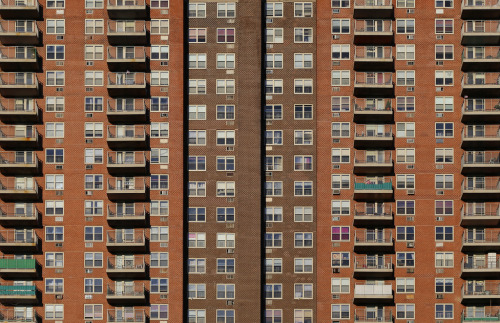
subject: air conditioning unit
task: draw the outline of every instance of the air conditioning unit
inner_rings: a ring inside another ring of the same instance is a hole
[[[160,221],[163,222],[167,222],[168,221],[168,217],[160,217]]]
[[[436,87],[436,92],[443,92],[444,91],[444,87]]]
[[[332,113],[332,117],[335,118],[339,118],[340,117],[340,113],[336,112],[337,113]]]
[[[408,190],[407,191],[407,195],[414,195],[415,194],[415,190],[411,189],[410,189]]]
[[[436,195],[444,195],[444,191],[436,191]]]
[[[443,66],[444,64],[444,62],[442,61],[436,61],[436,65],[439,66]]]
[[[94,62],[92,61],[87,61],[86,64],[86,66],[93,66],[94,64]]]
[[[87,118],[92,118],[93,116],[93,114],[91,113],[86,113],[85,116]],[[91,140],[93,139],[89,139],[87,140]]]
[[[415,12],[415,10],[413,9],[407,9],[407,14],[414,14]]]
[[[340,272],[339,268],[332,268],[332,273],[339,273]]]
[[[266,305],[272,305],[272,303],[273,305],[272,300],[266,300]]]
[[[414,273],[414,268],[407,268],[407,273]]]
[[[273,19],[271,18],[266,18],[266,23],[273,23]]]
[[[229,306],[234,305],[234,300],[227,300],[226,304]]]
[[[93,243],[87,243],[89,242],[85,243],[85,247],[88,248],[92,248],[93,247]]]
[[[332,294],[332,299],[339,299],[340,297],[340,295],[336,294]]]
[[[340,13],[340,9],[332,9],[332,14],[336,14]]]
[[[234,279],[234,275],[226,275],[226,279]]]
[[[168,297],[168,295],[166,294],[161,294],[160,297],[160,299],[167,299]]]
[[[407,40],[414,40],[415,36],[416,35],[407,35]]]
[[[169,61],[168,63],[168,61],[164,61],[159,64],[162,66],[168,66]]]
[[[168,113],[162,113],[161,112],[160,117],[168,117],[169,116]]]
[[[229,254],[234,254],[234,249],[232,248],[230,248],[226,250],[226,253]]]
[[[341,37],[338,35],[333,35],[332,38],[333,40],[337,40]]]
[[[94,90],[94,88],[92,87],[88,87],[84,90],[87,92],[93,92]]]
[[[414,87],[407,87],[407,92],[414,92]]]
[[[227,171],[226,176],[230,177],[234,176],[234,173],[232,172],[228,172]]]
[[[332,216],[332,221],[340,221],[340,217],[338,216]]]
[[[161,244],[160,242],[160,247],[165,248],[169,247],[168,246],[168,242],[162,242]]]
[[[410,66],[412,66],[416,63],[413,61],[407,61],[407,65]]]
[[[85,217],[85,221],[90,222],[94,221],[93,220],[93,217]]]
[[[271,69],[266,69],[266,74],[273,74],[273,70]]]
[[[407,165],[406,168],[409,169],[414,169],[415,167],[412,163],[411,165]]]
[[[273,223],[266,223],[266,228],[272,228],[273,227]]]
[[[85,273],[91,274],[92,272],[93,274],[93,269],[85,269]]]
[[[234,151],[234,147],[230,146],[231,147],[226,147],[226,151]]]
[[[93,165],[89,164],[91,165],[85,165],[85,169],[88,170],[89,170],[93,169]]]
[[[168,87],[161,87],[160,90],[160,92],[168,92]]]
[[[340,139],[334,139],[333,138],[332,143],[340,143]]]
[[[60,299],[58,300],[63,299],[63,294],[56,294],[55,297],[55,299]]]
[[[444,117],[444,113],[436,113],[436,117],[439,118],[440,118]]]
[[[267,176],[271,176],[274,174],[271,172],[266,172],[265,175]]]
[[[86,14],[93,14],[93,10],[86,10]]]
[[[333,190],[332,191],[332,195],[340,195],[340,189],[335,189]]]
[[[57,37],[56,35],[56,40],[64,40],[64,36],[62,35],[58,35]],[[93,36],[89,36],[91,37]],[[91,39],[93,38],[89,38]]]
[[[234,198],[232,197],[228,197],[227,196],[226,201],[230,203],[234,202]]]
[[[56,66],[64,66],[64,61],[57,61],[56,64]]]
[[[335,92],[339,92],[340,91],[340,87],[332,87],[332,91]]]
[[[160,195],[168,195],[168,191],[160,191]]]
[[[63,243],[55,243],[55,246],[58,247],[63,247]]]
[[[438,165],[436,165],[436,169],[443,169],[444,167],[444,165],[440,164]]]
[[[414,242],[407,242],[407,248],[414,248]]]
[[[89,196],[93,195],[93,191],[86,191],[85,194]]]
[[[56,194],[56,196],[62,196],[64,193],[64,191],[61,191],[59,190],[55,192]]]
[[[444,297],[444,295],[442,294],[436,294],[436,299],[443,299]]]
[[[266,121],[266,125],[270,126],[271,125],[274,123],[271,121]]]
[[[234,228],[234,223],[227,223],[226,226],[226,228]]]
[[[92,144],[93,143],[93,139],[86,139],[85,142],[87,144]]]
[[[414,220],[414,216],[407,216],[406,219],[406,221],[411,222],[415,221]]]
[[[436,217],[436,221],[444,221],[444,217]]]
[[[63,165],[57,165],[56,164],[55,169],[60,170],[61,170],[63,169]]]
[[[413,113],[407,113],[406,116],[408,118],[412,118],[416,115]]]
[[[439,40],[443,40],[444,38],[444,36],[442,35],[436,35],[436,39]]]
[[[407,139],[407,143],[415,143],[415,139]]]
[[[340,165],[334,164],[333,166],[332,164],[332,169],[340,169]]]

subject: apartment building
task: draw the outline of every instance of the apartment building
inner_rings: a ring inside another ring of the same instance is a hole
[[[0,322],[38,322],[283,323],[346,322],[500,322],[500,228],[500,5],[494,0],[311,0],[307,1],[205,0],[0,0]]]

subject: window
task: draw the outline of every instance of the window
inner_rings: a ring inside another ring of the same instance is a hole
[[[217,18],[232,18],[236,17],[236,3],[232,2],[228,3],[217,3]]]
[[[103,97],[86,97],[85,100],[85,112],[102,112],[103,110]]]
[[[169,238],[169,230],[168,226],[152,226],[150,230],[150,240],[154,242],[168,242]]]
[[[168,216],[169,214],[169,201],[162,200],[164,201],[151,201],[150,206],[150,215],[153,216]]]
[[[168,252],[155,252],[150,254],[150,267],[157,268],[168,268]]]
[[[46,45],[46,59],[49,60],[64,60],[65,58],[65,46],[63,45]]]
[[[84,204],[85,204],[85,216],[102,216],[103,214],[103,201],[101,200],[86,200]]]
[[[332,60],[349,60],[350,58],[350,45],[348,44],[332,44]]]
[[[65,6],[65,0],[47,0],[47,8],[52,8],[50,9],[57,8],[64,8]]]
[[[84,281],[84,292],[87,294],[99,294],[103,292],[103,279],[101,278],[85,278]]]
[[[408,70],[404,71],[396,71],[396,78],[397,80],[396,85],[401,86],[414,86],[415,84],[415,71],[413,70]]]
[[[331,160],[333,164],[344,163],[350,163],[350,148],[332,148]]]
[[[233,207],[218,207],[217,209],[216,207],[217,222],[234,222],[235,210]]]
[[[64,123],[62,122],[47,122],[45,126],[45,137],[48,138],[64,138]]]
[[[282,284],[266,284],[265,287],[265,298],[268,299],[281,299],[282,297]]]
[[[217,233],[216,238],[217,238],[216,243],[217,248],[234,248],[235,246],[235,233]]]
[[[349,189],[350,187],[350,175],[348,174],[332,174],[332,189]]]
[[[453,148],[435,148],[435,162],[438,163],[453,163],[454,157],[453,159],[454,152]]]
[[[85,19],[85,34],[103,34],[104,32],[104,20],[102,19]]]
[[[282,222],[283,220],[283,208],[281,207],[266,207],[264,211],[265,211],[265,221],[268,222]]]
[[[279,181],[266,181],[265,184],[265,195],[268,196],[282,196],[283,188],[283,182]]]
[[[169,84],[169,71],[151,71],[151,86],[168,86]]]
[[[85,86],[103,86],[104,81],[103,80],[103,71],[85,71]]]
[[[233,28],[217,28],[217,43],[234,43],[235,41],[235,29]]]
[[[169,110],[169,104],[168,97],[152,97],[150,103],[151,101],[150,110],[152,112],[168,112]]]
[[[266,248],[281,248],[282,246],[282,233],[274,232],[266,232],[265,235],[265,244]]]
[[[294,184],[294,196],[312,196],[313,194],[313,182],[307,181],[295,181]]]
[[[396,319],[414,319],[415,317],[415,305],[413,304],[396,304]]]
[[[216,159],[217,171],[234,171],[235,169],[235,157],[233,156],[217,156]]]
[[[283,28],[266,28],[266,43],[283,43]]]
[[[332,8],[348,8],[350,7],[350,3],[349,0],[332,0],[331,3]]]
[[[313,160],[313,156],[309,155],[295,155],[294,158],[294,170],[297,171],[308,171],[312,170],[313,166],[312,162]]]
[[[436,252],[435,255],[435,266],[436,268],[443,267],[453,267],[454,260],[454,256],[453,252]]]
[[[283,157],[281,156],[272,155],[268,155],[265,157],[266,167],[266,171],[282,171],[283,167]]]
[[[441,215],[442,216],[449,215],[453,215],[453,200],[438,200],[436,201],[435,202],[435,215],[437,216]]]
[[[453,182],[454,178],[453,174],[436,174],[435,177],[435,188],[438,189],[453,189],[454,184]]]
[[[346,138],[350,137],[350,123],[348,122],[332,122],[332,137],[335,138]]]
[[[414,163],[415,161],[415,149],[413,148],[397,148],[396,151],[396,162],[399,163]]]
[[[294,209],[294,221],[297,222],[312,222],[313,214],[313,208],[308,206],[295,206]]]
[[[235,182],[233,181],[218,181],[216,184],[216,196],[219,197],[234,197],[235,195]]]
[[[411,138],[415,137],[415,123],[413,122],[397,122],[396,125],[396,136],[398,137],[405,138]]]
[[[50,96],[46,97],[46,102],[45,111],[48,112],[64,112],[65,102],[65,98],[63,97],[59,97]]]
[[[62,304],[45,304],[45,319],[48,320],[62,320],[64,317],[64,305]]]
[[[168,304],[152,304],[150,308],[150,319],[153,320],[164,320],[168,319]]]
[[[45,215],[48,216],[63,216],[64,214],[64,201],[62,200],[46,200],[45,203]]]
[[[167,45],[151,45],[151,52],[150,59],[153,60],[168,60],[169,58],[169,46]]]
[[[297,323],[312,323],[313,321],[313,313],[312,309],[295,309],[294,312],[294,322]]]
[[[103,241],[103,227],[101,226],[85,226],[85,241],[92,242],[98,242]]]
[[[282,321],[283,314],[281,309],[266,309],[265,312],[265,322],[268,323],[281,323]]]
[[[189,82],[189,94],[206,94],[206,80],[194,80],[190,79]]]
[[[350,317],[350,304],[332,304],[331,307],[331,316],[332,320],[349,319]]]
[[[313,54],[311,53],[295,53],[294,56],[294,68],[297,69],[309,69],[313,67]]]
[[[102,45],[85,45],[84,54],[85,52],[85,60],[103,60],[104,55],[103,54],[104,50],[104,46]]]
[[[415,227],[411,226],[397,226],[396,229],[396,240],[399,241],[415,241]]]
[[[438,86],[453,86],[453,71],[451,70],[447,71],[435,71],[435,85]]]
[[[415,175],[413,174],[400,174],[396,175],[396,183],[397,181],[396,188],[399,189],[414,189],[415,187]]]
[[[64,291],[64,280],[61,278],[46,278],[45,281],[45,293],[53,294],[54,293],[63,293]]]
[[[216,63],[217,69],[234,69],[235,67],[235,54],[233,53],[218,53],[216,57]]]
[[[350,239],[350,227],[346,226],[333,226],[331,227],[332,235],[332,241],[349,241]]]
[[[414,60],[415,58],[415,45],[413,44],[406,44],[402,45],[396,45],[396,59],[399,60]]]
[[[294,144],[297,145],[312,145],[313,143],[313,131],[311,130],[295,130],[294,133]]]
[[[454,285],[454,279],[452,278],[435,278],[435,292],[438,293],[453,293]]]
[[[169,175],[165,174],[151,174],[150,185],[151,183],[150,188],[152,190],[168,190],[169,188]]]
[[[235,143],[235,131],[233,130],[217,130],[216,135],[216,141],[217,145],[234,145]]]
[[[438,112],[453,112],[454,106],[453,97],[435,97],[435,111]],[[436,73],[438,72],[437,70]]]
[[[206,39],[207,29],[205,28],[189,28],[189,43],[206,43]]]
[[[313,284],[309,283],[307,284],[294,284],[294,299],[312,299],[313,297]]]
[[[397,206],[396,213],[398,215],[403,215],[410,216],[415,215],[415,201],[411,200],[398,200],[400,201],[396,201],[396,208]]]
[[[233,284],[217,284],[216,288],[217,292],[216,297],[218,299],[234,299],[235,297],[235,285]]]
[[[452,319],[454,318],[453,313],[454,309],[454,305],[452,304],[435,304],[435,318],[438,319]]]
[[[103,305],[101,304],[84,304],[84,319],[87,320],[102,320],[104,316],[103,313]]]
[[[101,148],[86,148],[85,151],[85,164],[102,164],[103,162],[103,149]]]
[[[265,3],[266,7],[266,17],[283,17],[283,3],[281,2],[267,2]]]
[[[435,240],[438,241],[453,241],[453,227],[451,226],[436,226],[435,229]]]
[[[235,271],[235,259],[233,258],[221,258],[217,259],[217,273],[220,274],[233,274]]]
[[[414,112],[415,110],[415,97],[413,96],[400,96],[396,97],[396,110],[399,112]]]
[[[103,188],[103,175],[97,174],[87,174],[89,175],[85,175],[85,189],[88,190],[102,190]]]
[[[313,233],[309,232],[296,232],[294,235],[294,247],[297,248],[309,248],[313,246]]]
[[[60,242],[64,241],[64,227],[62,226],[46,226],[45,229],[45,241],[50,242]]]
[[[47,174],[45,177],[45,189],[50,190],[64,190],[64,175],[62,174]]]
[[[438,34],[453,34],[454,31],[453,26],[454,22],[453,19],[436,19],[435,22],[435,33]]]
[[[85,3],[85,8],[88,9],[100,9],[104,8],[104,0],[86,0]]]
[[[266,257],[265,262],[266,273],[282,273],[282,258],[267,258]]]
[[[84,255],[84,267],[87,268],[102,268],[103,266],[103,253],[101,252],[85,252]]]
[[[265,90],[266,94],[282,94],[283,92],[283,80],[281,79],[266,79],[265,84]]]
[[[191,322],[195,323],[205,323],[206,321],[206,311],[204,310],[195,310],[189,309],[188,312],[188,322],[191,323]]]
[[[281,53],[270,53],[265,55],[265,65],[267,69],[279,69],[283,68],[283,54]]]
[[[350,97],[346,96],[332,96],[331,100],[332,104],[332,112],[343,112],[350,111]]]
[[[200,182],[189,182],[188,185],[188,196],[191,197],[204,197],[206,194],[206,182],[202,181],[204,182],[198,181]]]
[[[150,283],[150,292],[153,293],[168,293],[168,279],[166,278],[151,278]]]
[[[333,200],[332,199],[331,204],[332,212],[331,210],[332,216],[350,215],[350,201],[348,200]]]
[[[205,222],[206,218],[206,208],[202,207],[192,207],[188,208],[188,221],[191,222]]]
[[[396,292],[399,293],[415,293],[415,278],[396,278]]]
[[[204,156],[189,156],[188,159],[188,170],[191,171],[205,171],[206,169],[206,157]]]
[[[65,71],[47,71],[46,74],[46,86],[64,86],[65,84]]]
[[[47,34],[64,34],[65,32],[65,20],[63,19],[47,19],[46,22],[46,26]]]
[[[204,130],[189,130],[188,135],[188,141],[189,145],[200,145],[204,146],[206,143],[206,131]]]
[[[162,9],[164,8],[168,8],[169,4],[169,0],[151,0],[150,6],[155,9],[158,8]]]
[[[453,60],[454,58],[454,45],[435,45],[435,59],[438,60]]]
[[[295,2],[294,5],[294,17],[312,17],[313,15],[313,6],[312,2]]]
[[[233,105],[217,105],[216,108],[216,116],[217,120],[234,120],[235,114],[235,106]]]
[[[297,94],[312,94],[313,92],[313,80],[311,79],[294,79],[294,93]]]
[[[265,139],[266,145],[282,145],[283,143],[283,131],[281,130],[267,130],[269,131],[265,131]]]
[[[206,3],[189,3],[188,10],[188,17],[191,18],[205,18],[206,16]]]
[[[45,266],[49,268],[63,268],[64,266],[64,253],[62,252],[45,252]]]
[[[452,8],[453,6],[453,0],[435,0],[435,7],[438,8]]]
[[[397,252],[396,255],[396,266],[399,267],[414,267],[415,265],[415,253],[413,252]]]
[[[332,34],[349,34],[350,32],[350,20],[348,19],[332,19],[331,23],[332,29]]]
[[[219,94],[234,94],[235,92],[235,80],[233,79],[220,79],[216,80],[216,93]]]
[[[46,163],[49,164],[60,164],[64,163],[64,149],[62,148],[48,148],[45,150],[46,156]]]
[[[234,322],[235,312],[235,310],[230,310],[218,309],[216,312],[216,316],[217,322],[226,323],[230,323]]]
[[[331,278],[331,293],[334,294],[346,293],[350,293],[350,278]]]
[[[168,138],[169,136],[169,123],[167,122],[152,122],[150,128],[150,137],[153,138]]]
[[[282,114],[283,106],[280,104],[277,104],[273,105],[266,105],[265,108],[265,116],[266,120],[281,120],[282,118]]]
[[[150,31],[151,35],[168,35],[169,33],[169,20],[167,19],[151,19],[151,24]]]
[[[344,267],[350,267],[350,256],[349,252],[332,252],[331,255],[332,263],[332,267],[337,267],[335,268]]]
[[[436,138],[453,137],[454,133],[454,127],[453,122],[437,122],[439,123],[435,123],[435,132]]]
[[[350,70],[332,70],[332,86],[349,86],[350,84]]]
[[[396,32],[399,34],[414,34],[415,32],[415,20],[413,19],[396,19],[396,28],[397,26]]]
[[[169,149],[167,148],[151,148],[150,163],[153,164],[168,164],[169,162]]]

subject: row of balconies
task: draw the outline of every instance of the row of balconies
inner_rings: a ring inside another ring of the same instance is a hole
[[[108,309],[106,318],[108,323],[121,323],[125,322],[130,323],[144,323],[149,322],[148,317],[144,309],[137,309],[133,307],[124,307],[120,308]],[[0,321],[6,323],[31,323],[40,322],[41,320],[37,312],[35,311],[30,311],[30,313],[19,311],[15,311],[11,309],[2,309],[0,312]]]

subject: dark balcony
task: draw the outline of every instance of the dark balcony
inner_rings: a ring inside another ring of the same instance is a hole
[[[0,126],[0,146],[11,149],[17,149],[30,147],[31,148],[37,147],[39,143],[38,141],[39,135],[35,127],[30,125],[7,125],[3,126]]]
[[[39,212],[33,203],[17,203],[13,205],[9,203],[0,207],[0,224],[5,227],[18,225],[21,226],[35,226],[38,222],[38,218]]]
[[[500,202],[473,202],[471,203],[466,203],[461,209],[461,226],[475,225],[486,226],[498,226],[500,223]]]
[[[464,178],[462,182],[462,199],[465,200],[475,199],[476,200],[497,200],[500,195],[500,177],[469,176]]]
[[[109,203],[108,206],[107,220],[113,224],[122,225],[126,222],[129,226],[134,223],[138,224],[146,222],[146,211],[144,203]]]
[[[107,190],[107,194],[109,199],[114,200],[144,200],[147,196],[146,181],[144,177],[113,177],[108,179]]]
[[[500,311],[499,307],[495,306],[482,306],[480,307],[473,307],[467,308],[462,312],[461,323],[474,323],[495,322],[500,322]]]
[[[462,156],[461,162],[462,168],[462,174],[498,174],[500,170],[500,151],[465,151]]]
[[[140,72],[109,72],[108,75],[108,83],[107,87],[108,91],[111,96],[129,97],[133,97],[138,96],[138,97],[145,96],[147,92],[146,73]]]
[[[354,173],[359,174],[391,174],[393,171],[393,166],[392,151],[376,150],[356,150],[354,158]]]
[[[500,20],[468,20],[463,22],[461,31],[462,41],[461,40],[462,45],[500,45]]]
[[[386,19],[394,17],[394,8],[391,0],[354,0],[354,18],[373,18]]]
[[[477,255],[472,255],[469,257],[465,256],[461,262],[462,278],[470,277],[481,278],[489,278],[494,279],[500,276],[500,262],[498,257],[496,256],[490,259],[489,255],[485,254],[484,257],[478,258]]]
[[[469,72],[464,74],[462,78],[462,96],[472,96],[484,98],[491,97],[497,97],[500,89],[500,73],[482,72]]]
[[[23,123],[30,122],[34,123],[38,122],[39,118],[39,112],[40,110],[35,100],[33,99],[26,98],[24,99],[5,99],[0,102],[0,120],[6,123],[16,123],[18,122]]]
[[[389,97],[394,95],[394,84],[392,78],[392,73],[388,72],[355,72],[354,94],[355,96],[368,97]]]
[[[462,70],[467,72],[476,71],[494,71],[500,69],[500,47],[494,46],[469,46],[465,47],[462,53]]]
[[[0,42],[2,42],[2,45],[37,45],[39,42],[39,30],[37,26],[36,21],[32,20],[0,20]]]
[[[119,45],[123,44],[130,45],[144,45],[148,43],[146,28],[146,24],[144,20],[108,20],[108,32],[107,34],[110,44],[115,45]]]
[[[126,256],[112,256],[108,257],[106,271],[109,277],[115,277],[132,278],[143,277],[146,275],[146,271],[147,267],[146,265],[144,256],[124,255]]]
[[[145,0],[108,0],[107,8],[109,17],[113,19],[121,19],[125,18],[130,19],[135,19],[146,18],[147,14],[146,5]]]
[[[462,236],[462,252],[482,252],[495,251],[500,248],[500,231],[493,229],[481,229],[467,228],[464,232]]]
[[[392,208],[390,204],[375,203],[368,203],[356,203],[354,207],[354,215],[353,219],[355,225],[375,225],[379,224],[382,225],[393,224],[393,215]]]
[[[392,100],[388,98],[365,98],[367,99],[356,98],[354,101],[354,122],[392,122],[394,119],[392,104]]]
[[[355,148],[360,149],[375,149],[392,148],[394,145],[394,136],[392,130],[392,126],[389,124],[356,124],[355,128],[354,141]]]
[[[394,32],[392,26],[392,20],[372,19],[368,19],[364,20],[355,20],[354,35],[354,44],[369,44],[373,45],[377,44],[384,45],[392,45],[394,42]]]
[[[488,123],[495,122],[500,116],[500,100],[496,99],[482,99],[465,99],[462,108],[462,122],[481,122]]]
[[[461,19],[496,19],[500,18],[500,3],[496,0],[462,0],[461,15]]]
[[[0,179],[0,198],[4,200],[37,200],[39,197],[39,192],[38,185],[36,181],[33,177],[5,177]]]
[[[375,71],[394,71],[394,59],[391,46],[355,46],[354,65],[354,69],[358,70]]]
[[[354,236],[354,250],[366,252],[368,251],[373,252],[377,252],[392,251],[394,248],[394,240],[392,236],[392,232],[387,229],[365,229],[361,230],[356,230]]]
[[[370,310],[357,307],[355,310],[354,315],[354,322],[359,323],[375,323],[373,322],[382,323],[393,323],[394,319],[391,310],[383,310],[381,313],[375,309]]]
[[[40,265],[38,263],[35,259],[21,259],[7,258],[5,257],[0,259],[0,276],[1,276],[7,279],[11,279],[29,277],[34,277],[38,276],[38,270],[40,269]]]
[[[107,129],[107,139],[108,145],[114,149],[122,148],[131,149],[144,149],[147,145],[147,140],[146,133],[144,125],[109,125]]]
[[[133,252],[145,251],[146,245],[145,229],[115,229],[107,232],[107,238],[106,245],[111,251]]]
[[[124,174],[139,173],[143,174],[146,173],[146,157],[144,152],[140,151],[109,151],[108,154],[107,163],[107,167],[109,172],[115,174]]]
[[[392,287],[393,286],[389,284],[385,285],[375,285],[359,283],[356,283],[354,287],[354,302],[359,304],[360,303],[377,303],[375,304],[384,303],[393,303],[394,299]]]
[[[116,71],[139,70],[143,70],[147,69],[145,47],[141,46],[119,46],[115,47],[109,46],[108,51],[107,62],[110,70]]]
[[[468,149],[480,150],[487,149],[500,149],[500,125],[487,125],[475,124],[473,125],[467,125],[463,127],[462,134],[462,147]]]
[[[34,97],[38,96],[39,92],[39,82],[35,72],[8,72],[6,73],[0,73],[0,94],[5,97]]]
[[[19,253],[20,252],[26,252],[27,250],[34,251],[38,250],[39,245],[40,241],[36,233],[31,229],[22,230],[16,229],[9,229],[0,231],[0,249],[6,252],[10,252],[14,251]]]
[[[500,284],[495,282],[487,281],[466,281],[462,287],[462,303],[483,303],[487,302],[489,304],[500,304]]]
[[[356,255],[354,263],[354,276],[357,278],[370,278],[374,277],[381,278],[389,278],[393,277],[394,268],[391,256],[385,255],[380,255],[366,256]]]
[[[4,151],[0,153],[0,171],[4,174],[14,175],[27,174],[38,174],[40,170],[39,167],[39,161],[34,151]]]
[[[3,71],[22,71],[27,70],[36,71],[38,68],[38,57],[36,48],[32,46],[11,46],[9,47],[0,47],[0,66]]]
[[[38,299],[37,295],[39,293],[34,285],[8,285],[2,284],[0,287],[0,303],[5,304],[13,305],[24,304],[38,304]]]
[[[146,292],[145,285],[141,283],[133,283],[135,284],[121,286],[116,285],[114,286],[108,284],[107,289],[106,297],[109,303],[114,303],[122,304],[137,303],[143,303],[147,300],[146,296]]]
[[[37,319],[37,313],[33,310],[31,315],[27,313],[22,313],[22,315],[19,311],[15,311],[12,309],[2,309],[4,310],[0,310],[0,321],[6,323],[34,323],[38,322]]]
[[[124,307],[126,308],[114,309],[108,309],[107,316],[107,323],[121,323],[125,322],[130,323],[144,323],[148,322],[147,320],[147,316],[144,310],[136,309],[132,307]]]
[[[108,119],[113,122],[133,123],[137,123],[146,121],[147,117],[147,111],[145,99],[125,98],[118,99],[108,99],[107,112]]]
[[[372,178],[368,177],[356,177],[354,181],[354,199],[359,200],[391,200],[394,193],[391,178],[376,177]]]
[[[39,5],[37,0],[0,0],[0,15],[4,18],[10,19],[19,18],[37,18],[39,15]]]

